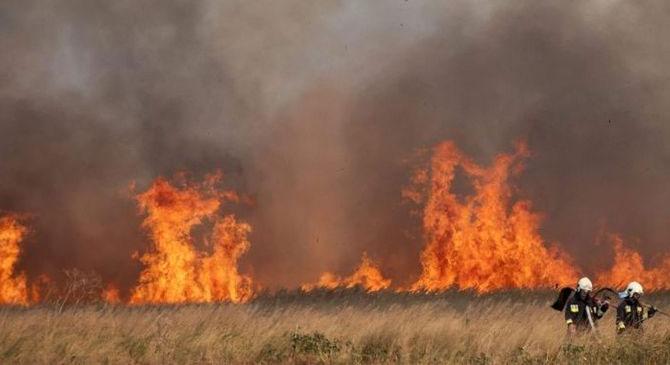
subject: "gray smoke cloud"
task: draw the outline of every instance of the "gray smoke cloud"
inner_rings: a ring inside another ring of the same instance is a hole
[[[410,282],[419,273],[420,223],[399,195],[413,167],[406,162],[416,150],[449,138],[479,162],[486,163],[497,153],[509,151],[515,139],[526,138],[533,154],[518,182],[518,196],[532,200],[535,209],[545,215],[542,234],[549,242],[559,242],[587,272],[605,267],[611,249],[595,245],[600,231],[620,232],[649,259],[669,251],[670,155],[668,115],[670,45],[669,6],[661,1],[633,4],[621,1],[496,3],[479,1],[431,2],[420,1],[307,3],[299,1],[55,1],[6,1],[0,7],[0,209],[30,213],[32,230],[21,264],[31,276],[72,267],[94,270],[127,288],[136,280],[140,265],[129,256],[148,247],[140,226],[141,218],[126,188],[134,180],[141,191],[156,177],[184,170],[198,175],[220,168],[231,186],[256,198],[254,207],[239,207],[238,214],[253,223],[252,246],[241,267],[266,287],[293,286],[316,279],[322,270],[350,271],[366,250],[398,284]]]

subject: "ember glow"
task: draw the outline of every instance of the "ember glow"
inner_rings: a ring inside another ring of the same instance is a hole
[[[416,290],[439,291],[454,287],[461,289],[471,289],[481,292],[512,288],[534,288],[573,284],[578,275],[565,254],[557,248],[547,246],[538,232],[540,217],[532,211],[530,202],[522,200],[512,201],[513,190],[509,180],[522,171],[522,161],[530,155],[525,143],[518,143],[513,154],[499,154],[490,167],[479,166],[462,153],[453,142],[443,142],[436,147],[429,166],[419,170],[414,174],[413,186],[404,192],[404,196],[424,205],[423,212],[423,227],[426,243],[421,255],[422,275],[411,289]],[[453,191],[454,177],[458,168],[469,178],[474,192],[461,200]]]
[[[251,229],[250,225],[238,221],[234,215],[221,216],[218,212],[225,202],[237,199],[237,195],[231,192],[221,191],[216,188],[221,178],[220,174],[208,177],[202,184],[189,182],[182,178],[175,184],[161,178],[157,179],[147,191],[136,196],[141,212],[147,215],[142,225],[149,233],[153,246],[151,251],[141,255],[140,260],[145,266],[139,278],[138,285],[132,290],[130,304],[159,303],[208,302],[217,301],[245,302],[252,296],[251,279],[238,272],[237,262],[240,257],[250,246],[247,236]],[[201,246],[210,248],[209,253],[198,249],[192,235],[193,228],[209,222],[213,228]]]
[[[24,273],[15,273],[15,267],[21,251],[21,242],[25,235],[27,230],[14,215],[0,217],[0,304],[13,304],[26,305],[29,301],[26,279]]]
[[[353,274],[345,278],[341,278],[334,274],[329,272],[322,273],[316,284],[304,284],[301,288],[305,291],[310,291],[316,288],[334,289],[339,287],[344,288],[349,288],[359,286],[369,292],[373,292],[386,289],[391,285],[391,280],[385,279],[377,265],[364,253],[362,257],[361,262]]]

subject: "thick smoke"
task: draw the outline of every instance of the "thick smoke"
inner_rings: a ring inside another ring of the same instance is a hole
[[[365,250],[399,284],[416,279],[421,242],[418,217],[410,215],[411,206],[402,203],[399,190],[407,183],[415,151],[449,138],[480,162],[487,163],[495,153],[509,151],[515,139],[526,138],[533,153],[519,182],[518,194],[533,201],[535,209],[545,213],[542,235],[561,244],[589,271],[596,271],[611,254],[609,246],[595,246],[602,231],[620,232],[648,258],[670,250],[666,238],[670,236],[670,162],[670,130],[667,125],[670,71],[669,6],[662,1],[633,4],[618,1],[556,2],[517,1],[508,3],[457,1],[332,2],[328,7],[300,1],[20,1],[8,0],[0,6],[0,209],[29,213],[33,230],[21,263],[31,277],[71,267],[97,270],[106,278],[127,287],[136,280],[139,267],[130,255],[147,247],[129,185],[134,181],[142,191],[154,177],[188,170],[196,176],[220,168],[231,186],[255,197],[255,206],[239,208],[238,213],[253,224],[252,247],[242,267],[266,287],[291,286],[315,280],[322,270],[350,271]]]

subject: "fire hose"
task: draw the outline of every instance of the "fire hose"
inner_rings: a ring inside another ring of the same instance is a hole
[[[596,334],[598,333],[593,320],[592,318],[591,311],[590,307],[587,307],[586,310],[587,317],[591,328],[594,333]]]

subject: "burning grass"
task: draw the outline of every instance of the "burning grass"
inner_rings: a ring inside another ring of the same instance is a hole
[[[663,317],[651,319],[643,336],[622,339],[615,337],[613,313],[608,313],[600,325],[601,336],[598,342],[592,337],[566,342],[562,315],[547,307],[554,295],[547,292],[509,292],[475,296],[467,293],[451,292],[436,295],[382,292],[370,294],[356,289],[328,291],[318,289],[309,293],[287,292],[260,296],[247,304],[213,304],[166,306],[72,306],[59,310],[51,306],[0,309],[0,363],[157,363],[478,363],[668,363],[670,359],[670,320]],[[645,299],[661,307],[670,307],[670,294],[660,292]]]

